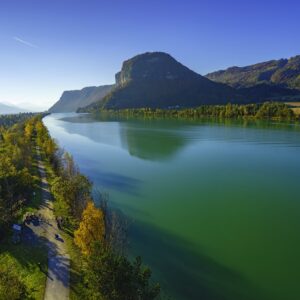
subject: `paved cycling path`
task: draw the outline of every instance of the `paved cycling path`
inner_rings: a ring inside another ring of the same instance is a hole
[[[44,298],[46,300],[62,300],[69,299],[69,271],[70,261],[64,241],[62,238],[56,239],[55,234],[59,233],[53,210],[53,203],[51,199],[51,195],[49,189],[49,185],[47,181],[45,169],[39,153],[38,155],[38,168],[40,173],[42,188],[42,204],[38,212],[42,218],[39,235],[41,235],[45,238],[48,249],[48,269],[45,293]]]

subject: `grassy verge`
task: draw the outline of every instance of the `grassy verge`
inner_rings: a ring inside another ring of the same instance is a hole
[[[295,115],[300,116],[300,102],[287,102],[286,104],[291,108]]]
[[[293,112],[297,115],[300,116],[300,107],[296,107],[298,108],[292,108]]]
[[[79,250],[74,243],[73,236],[67,233],[63,233],[62,235],[66,243],[70,257],[70,299],[73,300],[79,300],[84,299],[84,296],[82,282],[82,271],[84,267],[84,263],[82,259],[82,256]]]

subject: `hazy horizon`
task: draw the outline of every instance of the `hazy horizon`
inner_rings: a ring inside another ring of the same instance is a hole
[[[203,75],[207,73],[232,66],[243,66],[268,60],[291,57],[299,54],[300,41],[296,39],[300,21],[297,16],[300,6],[296,1],[288,0],[283,4],[279,1],[272,1],[244,3],[237,1],[194,1],[188,0],[183,3],[175,3],[169,0],[146,3],[137,0],[108,2],[69,0],[37,1],[3,0],[0,4],[1,47],[0,102],[19,106],[23,108],[39,110],[47,109],[57,101],[64,90],[80,89],[86,86],[95,86],[114,83],[114,74],[119,71],[123,61],[137,54],[149,51],[165,51],[191,69]]]

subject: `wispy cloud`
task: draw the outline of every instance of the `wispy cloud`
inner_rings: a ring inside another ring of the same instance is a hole
[[[15,36],[16,37],[13,37],[14,40],[22,44],[32,48],[38,48],[37,46],[27,41]]]

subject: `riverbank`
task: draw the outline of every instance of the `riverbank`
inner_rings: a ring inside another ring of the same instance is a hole
[[[41,157],[40,151],[38,149],[38,166],[42,184],[42,203],[38,212],[42,220],[41,225],[43,230],[42,235],[44,237],[48,252],[48,265],[46,286],[44,296],[44,300],[54,300],[58,299],[65,300],[69,299],[69,271],[70,259],[65,242],[62,238],[56,238],[57,234],[59,237],[59,228],[58,230],[56,219],[53,212],[53,203],[52,196],[49,189],[49,186],[46,175],[45,167]]]
[[[236,104],[218,105],[205,105],[193,108],[175,108],[161,109],[143,108],[133,109],[107,110],[95,111],[94,114],[100,114],[109,116],[130,117],[142,117],[146,119],[161,118],[177,119],[186,120],[190,119],[194,120],[198,119],[207,118],[224,120],[231,119],[262,120],[291,121],[296,122],[300,122],[300,115],[293,111],[289,105],[279,102],[267,102],[260,104],[250,104],[240,105]]]
[[[70,254],[70,299],[124,299],[135,299],[139,297],[143,299],[156,299],[160,292],[160,287],[150,281],[151,271],[143,265],[140,258],[129,260],[125,254],[125,250],[123,246],[123,227],[117,214],[111,211],[104,194],[98,193],[95,200],[95,192],[92,196],[92,184],[88,178],[82,174],[70,154],[61,150],[47,132],[45,140],[51,140],[54,146],[47,162],[46,167],[50,189],[54,199],[53,208],[61,236],[65,243]],[[98,204],[96,208],[94,201]]]
[[[83,279],[82,272],[84,268],[84,261],[79,249],[78,249],[74,243],[74,232],[78,225],[78,221],[75,220],[66,210],[62,209],[59,203],[57,198],[52,195],[53,199],[52,211],[56,219],[59,217],[69,221],[65,221],[59,229],[57,229],[57,233],[61,236],[65,249],[62,253],[68,253],[67,261],[68,263],[68,268],[69,276],[68,274],[69,295],[69,299],[74,300],[80,300],[85,297],[83,283],[82,285]],[[53,166],[49,160],[44,162],[45,172],[49,186],[49,191],[51,191],[53,187],[56,176],[57,176]],[[55,221],[55,228],[57,225]]]

